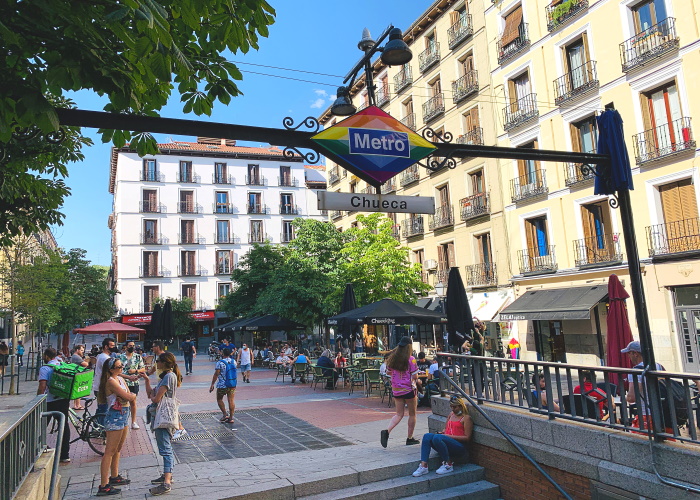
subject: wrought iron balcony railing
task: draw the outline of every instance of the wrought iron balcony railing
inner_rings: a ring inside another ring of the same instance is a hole
[[[219,174],[216,173],[212,174],[212,183],[215,184],[224,184],[228,185],[235,184],[235,180],[231,174],[225,175],[227,174]]]
[[[492,262],[485,263],[475,264],[465,266],[465,277],[467,286],[475,287],[486,286],[496,286],[498,283],[496,271],[496,264]]]
[[[214,233],[213,237],[215,243],[220,244],[240,244],[240,238],[231,233]]]
[[[176,181],[180,183],[201,183],[201,177],[193,172],[177,172]]]
[[[298,206],[294,205],[285,204],[281,204],[279,208],[280,210],[279,214],[286,215],[298,215],[302,212]]]
[[[444,99],[444,95],[440,93],[431,98],[423,104],[423,117],[425,124],[437,117],[445,111]]]
[[[479,88],[478,79],[478,70],[471,70],[452,83],[453,103],[457,104],[467,98],[468,96],[478,92]]]
[[[442,205],[435,208],[435,214],[431,216],[429,224],[429,228],[431,231],[451,226],[454,224],[454,220],[452,207],[449,205]]]
[[[281,235],[280,241],[283,243],[288,243],[292,241],[295,237],[294,233],[292,232],[282,232]]]
[[[488,193],[478,193],[460,200],[461,214],[461,220],[465,221],[490,214],[489,195]]]
[[[547,21],[547,27],[550,32],[555,30],[562,26],[582,13],[588,8],[588,0],[567,0],[569,1],[554,3],[554,2],[546,7]]]
[[[523,274],[534,274],[553,273],[557,271],[558,267],[554,253],[555,245],[543,245],[540,246],[517,251],[520,273]]]
[[[204,275],[203,269],[195,266],[178,266],[178,276],[200,276]]]
[[[504,130],[507,131],[517,127],[540,115],[537,104],[537,93],[532,93],[512,102],[503,109],[504,119]]]
[[[214,269],[214,273],[217,275],[229,275],[232,273],[233,267],[231,264],[227,263],[223,264],[221,264],[215,265]]]
[[[431,46],[427,48],[419,54],[419,68],[421,72],[425,72],[440,61],[440,52],[439,43],[436,42]]]
[[[182,201],[178,203],[178,213],[198,214],[202,212],[202,206],[193,202],[186,202]]]
[[[545,170],[541,169],[537,169],[524,175],[511,179],[511,198],[514,203],[530,198],[547,194],[549,191],[546,181]]]
[[[424,225],[423,216],[418,216],[406,219],[401,222],[402,230],[402,235],[405,239],[413,236],[422,235],[424,232]]]
[[[231,203],[214,203],[212,206],[213,214],[233,214],[237,212],[236,207]]]
[[[472,16],[469,14],[460,17],[459,20],[452,25],[447,31],[448,37],[448,45],[450,49],[453,49],[468,38],[473,34]]]
[[[679,49],[679,38],[676,33],[675,24],[675,18],[669,17],[655,25],[639,33],[620,44],[620,53],[622,65],[622,71],[627,72],[669,52]]]
[[[339,218],[343,217],[343,211],[337,210],[335,210],[330,212],[330,218],[334,220],[339,219]]]
[[[688,219],[650,226],[647,227],[647,239],[650,257],[688,252],[694,252],[700,250],[700,219],[696,218]]]
[[[262,186],[266,186],[267,184],[267,180],[264,176],[260,175],[246,175],[246,185]]]
[[[284,176],[278,177],[278,185],[284,187],[298,187],[299,185],[299,179],[286,176]]]
[[[164,182],[164,175],[159,172],[155,171],[141,171],[141,181],[150,182]]]
[[[502,64],[526,49],[530,44],[528,32],[528,23],[521,23],[518,28],[516,33],[504,33],[501,37],[497,44],[498,64]]]
[[[421,271],[420,273],[421,277],[421,281],[424,283],[429,284],[429,273],[426,271]]]
[[[568,73],[558,78],[553,82],[554,86],[555,104],[559,106],[568,101],[584,94],[591,90],[599,87],[599,82],[596,69],[596,61],[587,61],[582,65],[573,69]]]
[[[392,225],[392,235],[397,241],[400,240],[401,234],[401,227],[399,224],[396,224]]]
[[[416,122],[415,113],[410,113],[400,120],[401,123],[411,129],[414,130],[416,129]]]
[[[190,233],[178,233],[178,240],[179,244],[205,244],[205,238],[198,234]]]
[[[167,210],[165,205],[156,202],[144,201],[140,201],[140,213],[165,213]]]
[[[377,88],[376,95],[376,100],[377,106],[382,106],[390,102],[391,97],[388,82],[386,84]]]
[[[361,191],[365,194],[377,194],[377,191],[375,187],[373,186],[367,186]]]
[[[472,145],[484,145],[483,132],[483,128],[477,127],[457,137],[456,142],[457,144]]]
[[[165,242],[165,238],[159,233],[146,232],[140,234],[140,240],[141,244],[148,245],[163,245]]]
[[[436,282],[442,282],[443,284],[447,283],[449,275],[449,271],[450,269],[449,267],[447,268],[438,268],[436,272],[435,279]]]
[[[144,278],[149,278],[164,277],[165,273],[163,269],[156,266],[146,266],[144,267],[139,267],[139,277]]]
[[[339,171],[337,167],[335,167],[331,169],[330,168],[328,176],[329,182],[331,184],[337,183],[340,179]]]
[[[257,232],[259,233],[249,233],[248,236],[248,240],[249,244],[258,243],[265,243],[271,241],[270,237],[265,234],[261,232]]]
[[[247,204],[247,213],[250,214],[269,214],[269,209],[266,205],[258,204]]]
[[[401,69],[394,77],[395,92],[398,93],[410,86],[413,81],[412,72],[410,66],[403,66]]]
[[[383,194],[387,194],[396,191],[397,187],[396,186],[396,178],[394,177],[386,181],[381,187],[381,193]]]
[[[419,171],[417,166],[413,165],[402,172],[400,180],[401,187],[406,187],[412,183],[418,181],[420,177]]]
[[[696,142],[693,137],[690,117],[683,117],[673,121],[642,132],[633,136],[633,140],[636,162],[639,165],[673,155],[681,153],[695,150]]]
[[[594,179],[593,169],[588,168],[582,169],[583,164],[579,163],[565,163],[565,185],[569,187]],[[592,149],[589,153],[595,153],[596,149]]]
[[[613,264],[622,262],[622,252],[618,233],[602,234],[587,238],[576,240],[573,242],[575,261],[576,267],[590,267]]]

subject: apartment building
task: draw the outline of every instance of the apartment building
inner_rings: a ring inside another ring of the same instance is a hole
[[[231,291],[231,274],[240,258],[255,244],[286,244],[294,238],[293,220],[301,216],[326,220],[327,216],[318,210],[316,192],[325,188],[324,167],[305,167],[300,157],[286,158],[278,147],[255,147],[237,146],[235,141],[199,137],[197,142],[177,142],[159,145],[160,154],[140,158],[135,151],[125,148],[112,150],[109,191],[114,195],[113,210],[108,223],[112,233],[112,268],[114,285],[118,292],[115,301],[123,322],[131,324],[148,324],[156,297],[192,298],[194,305],[193,316],[198,322],[197,334],[205,336],[211,333],[217,313],[215,309],[220,298]]]
[[[697,371],[700,367],[698,344],[700,328],[700,232],[698,227],[697,152],[691,119],[700,111],[700,105],[691,92],[700,66],[697,18],[682,0],[625,0],[618,2],[587,0],[556,0],[548,5],[532,0],[514,0],[486,4],[486,27],[497,48],[488,54],[495,100],[500,107],[495,124],[498,146],[594,152],[597,144],[596,116],[606,108],[615,107],[624,119],[625,138],[633,168],[634,190],[631,194],[637,239],[657,360],[671,370]],[[502,177],[511,277],[517,300],[500,314],[501,323],[519,337],[524,358],[596,365],[604,357],[607,277],[615,272],[629,289],[623,232],[618,211],[610,207],[610,198],[593,194],[593,174],[577,164],[502,160],[498,167]],[[635,337],[634,303],[627,301]]]

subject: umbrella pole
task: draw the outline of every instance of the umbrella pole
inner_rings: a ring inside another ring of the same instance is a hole
[[[599,351],[599,357],[601,366],[605,366],[604,350],[603,343],[601,328],[598,306],[600,304],[596,304],[594,308],[594,317],[596,328],[596,332]]]

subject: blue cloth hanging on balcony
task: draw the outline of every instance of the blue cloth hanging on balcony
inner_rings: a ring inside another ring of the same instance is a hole
[[[625,144],[622,119],[618,111],[613,109],[604,111],[597,119],[598,133],[598,154],[611,156],[610,165],[600,164],[596,167],[598,174],[595,178],[594,191],[596,195],[607,195],[614,194],[621,189],[634,189],[628,152]]]

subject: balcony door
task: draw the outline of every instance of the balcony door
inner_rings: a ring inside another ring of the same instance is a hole
[[[281,213],[286,214],[293,214],[293,195],[289,193],[283,193],[280,195]]]
[[[180,224],[181,228],[181,243],[188,243],[190,244],[195,242],[195,229],[194,220],[181,220]]]
[[[144,243],[150,243],[152,244],[157,242],[157,220],[143,220],[143,227]]]
[[[548,237],[548,233],[547,216],[525,219],[525,227],[527,250],[527,270],[532,271],[544,267],[546,258],[550,255],[550,247]]]
[[[489,266],[492,262],[492,251],[490,233],[484,233],[475,237],[477,245],[478,254],[480,263]]]
[[[291,171],[291,167],[289,166],[280,166],[280,184],[284,186],[290,186],[292,182]]]
[[[661,22],[667,18],[667,13],[665,5],[665,0],[647,0],[637,5],[632,9],[635,27],[637,33],[643,32],[649,29],[653,26]]]
[[[642,110],[645,127],[644,142],[646,149],[645,154],[655,149],[662,154],[668,154],[673,151],[675,144],[686,141],[684,137],[682,114],[677,87],[675,81],[642,95]]]
[[[249,193],[248,195],[249,213],[261,213],[262,209],[261,202],[261,193]]]
[[[522,6],[520,5],[511,12],[505,16],[505,25],[501,41],[501,45],[503,48],[515,41],[520,37],[520,26],[522,25],[523,19]]]
[[[259,220],[250,220],[250,242],[256,242],[260,243],[264,241],[263,221]]]
[[[256,185],[260,185],[260,169],[259,165],[250,164],[248,167],[248,177],[249,181],[248,184]]]
[[[157,190],[143,190],[142,194],[143,206],[143,212],[157,212]]]
[[[438,275],[437,277],[438,281],[446,284],[450,268],[452,267],[456,267],[454,244],[453,242],[438,245]]]
[[[659,192],[664,218],[663,228],[653,229],[655,245],[661,245],[665,253],[675,253],[700,249],[700,234],[698,220],[698,210],[695,189],[691,179],[690,178],[659,186]],[[659,242],[660,237],[663,241]]]
[[[216,192],[216,213],[228,213],[228,192],[222,191],[224,192]]]
[[[589,60],[585,34],[583,37],[565,47],[565,60],[567,73],[569,76],[568,80],[569,88],[565,90],[570,91],[582,87],[589,81],[586,64]]]
[[[215,183],[227,183],[227,163],[215,163],[214,167],[215,169]]]
[[[520,195],[524,196],[528,194],[528,191],[535,191],[542,185],[541,171],[539,167],[539,162],[535,160],[518,160],[518,169],[519,181],[518,185],[521,190]],[[532,142],[518,147],[520,148],[533,149],[537,149],[537,141]]]
[[[143,303],[144,305],[143,312],[151,312],[155,304],[155,300],[159,297],[159,286],[145,286],[143,289],[143,294],[144,298]]]
[[[143,162],[143,181],[157,181],[157,167],[156,160],[152,159],[144,159]]]
[[[194,213],[194,191],[180,191],[180,211],[183,213]]]
[[[450,202],[449,185],[445,185],[437,188],[437,196],[439,204],[439,208],[446,210],[450,207]]]
[[[230,228],[228,220],[218,220],[216,224],[216,235],[218,243],[228,243],[230,238]]]
[[[181,251],[181,275],[186,276],[191,276],[195,275],[195,269],[196,255],[195,251]]]
[[[197,303],[196,284],[186,284],[181,287],[182,292],[181,294],[182,298],[188,298],[192,300],[192,308],[193,310],[197,308]]]
[[[193,177],[192,162],[188,161],[181,161],[179,165],[179,172],[180,182],[188,182],[188,183],[193,181]]]
[[[583,232],[584,236],[585,261],[588,263],[607,262],[613,258],[614,252],[614,237],[612,233],[612,225],[609,204],[606,200],[581,206]]]
[[[143,273],[142,273],[144,277],[150,277],[158,275],[158,252],[152,251],[143,252]]]
[[[216,251],[217,274],[230,274],[232,270],[231,263],[232,260],[230,251]]]
[[[526,97],[532,93],[530,80],[528,71],[519,75],[519,76],[508,81],[511,112],[514,114],[519,111],[524,112],[531,111],[533,107],[527,100]]]

